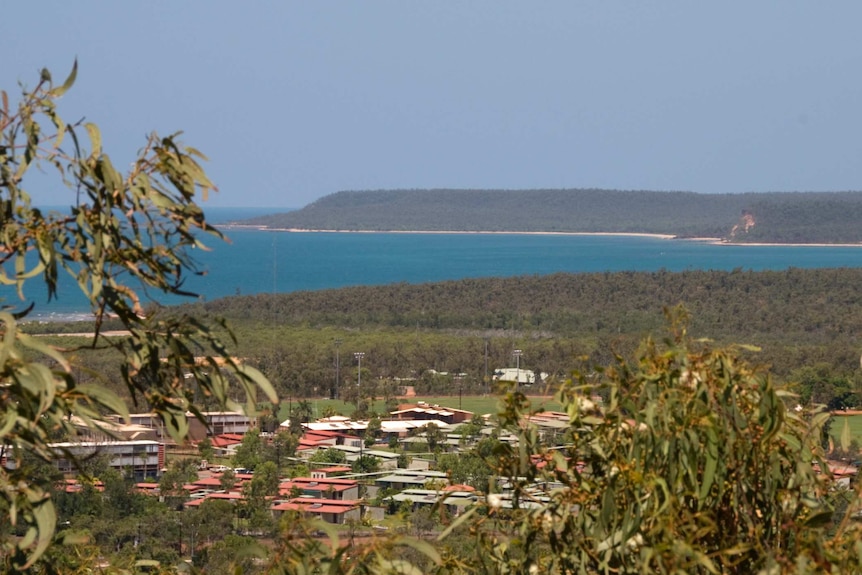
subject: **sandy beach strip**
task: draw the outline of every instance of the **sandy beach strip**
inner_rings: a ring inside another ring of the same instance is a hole
[[[370,234],[374,233],[385,234],[455,234],[522,235],[591,236],[626,237],[637,237],[707,243],[720,246],[785,247],[862,247],[862,242],[858,243],[777,243],[755,242],[734,242],[715,237],[683,237],[671,234],[666,234],[639,232],[577,232],[555,231],[506,231],[474,230],[357,230],[333,229],[278,228],[261,225],[231,224],[216,226],[222,229],[249,229],[263,231],[295,233],[359,233]]]
[[[617,236],[640,237],[662,239],[676,239],[677,236],[670,234],[644,233],[638,232],[575,232],[553,231],[500,231],[478,230],[358,230],[324,229],[286,228],[276,228],[265,226],[239,225],[222,225],[219,229],[243,228],[267,231],[293,233],[355,233],[406,234],[437,234],[464,235],[468,234],[479,235],[553,235],[576,236]]]

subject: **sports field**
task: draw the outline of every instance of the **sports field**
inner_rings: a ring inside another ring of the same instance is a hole
[[[851,412],[850,414],[844,415],[845,414],[834,415],[830,431],[836,445],[839,445],[840,438],[846,424],[849,428],[851,439],[862,445],[862,413],[858,412]]]

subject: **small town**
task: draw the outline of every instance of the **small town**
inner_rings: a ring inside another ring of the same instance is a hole
[[[0,551],[0,575],[862,575],[862,186],[859,39],[862,3],[515,2],[124,2],[6,2],[0,9]]]

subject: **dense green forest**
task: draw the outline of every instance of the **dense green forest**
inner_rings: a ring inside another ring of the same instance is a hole
[[[379,397],[393,394],[397,378],[413,378],[418,391],[439,394],[456,392],[452,379],[440,378],[431,371],[467,374],[458,384],[470,393],[487,390],[486,353],[488,370],[515,366],[512,350],[521,348],[520,367],[550,374],[549,382],[563,381],[574,369],[607,364],[615,352],[631,357],[644,335],[660,333],[666,322],[663,309],[683,305],[690,315],[689,332],[693,337],[760,346],[760,352],[743,352],[755,363],[769,366],[776,376],[847,391],[855,388],[862,349],[862,292],[862,269],[791,269],[784,271],[713,271],[592,273],[476,279],[414,285],[406,284],[225,298],[178,309],[207,317],[225,317],[237,333],[234,353],[250,360],[272,379],[282,397],[326,396],[356,381],[357,369],[352,353],[366,352],[362,364],[364,391]],[[111,373],[110,356],[83,349],[94,358],[94,374]],[[43,324],[30,329],[80,331],[79,327]],[[340,379],[336,383],[336,354],[339,354]]]
[[[297,211],[258,217],[243,223],[273,228],[300,229],[398,231],[462,231],[656,233],[687,237],[713,237],[738,242],[818,243],[862,243],[862,228],[858,224],[862,215],[862,192],[835,192],[718,194],[584,189],[556,190],[437,190],[398,190],[346,191],[328,195]]]

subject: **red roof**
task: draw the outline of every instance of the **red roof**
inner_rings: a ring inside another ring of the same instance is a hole
[[[204,497],[193,499],[185,503],[185,507],[193,507],[200,506],[205,500],[214,499],[221,500],[236,501],[244,499],[242,494],[234,492],[229,492],[227,493],[209,493]]]
[[[232,445],[240,444],[242,441],[241,436],[234,436],[234,434],[227,434],[223,435],[217,436],[212,439],[212,443],[213,447],[222,448]]]
[[[150,494],[156,494],[159,492],[160,488],[159,484],[155,483],[146,482],[136,483],[136,489],[143,493]]]
[[[322,438],[329,439],[341,437],[345,435],[342,433],[337,431],[327,430],[306,430],[303,435],[303,437],[322,439]]]
[[[64,479],[62,483],[65,483],[64,490],[67,493],[77,493],[83,489],[83,485],[76,479]],[[100,492],[104,490],[104,486],[101,481],[97,481],[92,484],[95,490],[100,491]]]
[[[193,483],[196,486],[206,487],[221,486],[221,482],[219,477],[211,477],[199,479]]]
[[[318,468],[313,471],[317,472],[334,473],[348,472],[352,470],[350,466],[341,466],[337,465],[323,468]]]
[[[337,500],[306,498],[295,498],[288,501],[272,506],[271,509],[275,511],[282,511],[291,510],[309,513],[320,513],[341,514],[357,508],[360,502],[351,500]]]
[[[345,491],[357,486],[358,482],[355,480],[332,478],[313,478],[301,477],[279,484],[279,493],[288,493],[295,487],[303,490],[324,492],[327,491],[340,492]]]
[[[358,484],[357,480],[340,478],[321,478],[297,477],[291,480],[296,483],[310,484],[315,483],[317,484],[354,486]]]
[[[323,445],[330,445],[322,440],[315,440],[307,439],[304,437],[299,439],[299,448],[306,448],[304,449],[317,448]]]
[[[443,492],[453,492],[457,491],[466,492],[474,492],[475,488],[469,485],[463,484],[452,484],[454,485],[449,485],[443,488]]]

